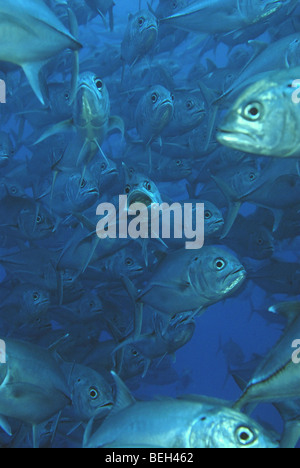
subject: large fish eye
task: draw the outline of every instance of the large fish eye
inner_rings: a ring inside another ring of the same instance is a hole
[[[153,93],[151,96],[152,103],[156,103],[158,99],[158,94],[157,93]]]
[[[194,102],[192,100],[188,100],[186,103],[186,108],[189,110],[193,108],[194,106]]]
[[[126,185],[125,189],[125,193],[128,194],[129,194],[131,190],[131,186],[130,185]]]
[[[246,106],[244,110],[244,115],[247,119],[251,121],[255,121],[259,119],[261,116],[261,105],[258,103],[251,103]]]
[[[32,296],[34,301],[36,302],[39,298],[40,296],[38,292],[34,292]]]
[[[132,266],[134,262],[133,261],[131,258],[126,258],[125,262],[126,266]]]
[[[211,219],[212,215],[211,211],[207,210],[206,212],[205,210],[204,216],[206,220]]]
[[[252,430],[247,427],[240,426],[236,431],[236,435],[235,433],[237,439],[240,444],[245,446],[251,444],[255,441],[256,437]]]
[[[140,27],[143,26],[144,22],[145,24],[145,19],[142,17],[141,16],[138,20],[138,24]]]
[[[102,80],[98,79],[96,79],[95,82],[96,86],[99,91],[101,91],[103,87],[103,83]]]
[[[138,355],[138,351],[136,350],[132,350],[132,354],[133,356],[137,356]]]
[[[218,271],[223,270],[226,265],[226,262],[221,258],[219,258],[215,260],[215,265]]]
[[[151,185],[149,181],[145,181],[143,185],[144,185],[144,187],[148,190],[146,191],[151,191]]]
[[[91,387],[89,390],[89,395],[92,400],[93,400],[97,399],[99,394],[98,395],[98,391],[95,387]]]
[[[249,174],[249,178],[252,182],[253,181],[256,179],[256,174],[252,172]]]
[[[17,189],[14,185],[13,187],[11,187],[10,191],[12,194],[16,194],[17,193]]]

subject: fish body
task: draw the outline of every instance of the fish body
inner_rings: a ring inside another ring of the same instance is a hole
[[[259,447],[264,448],[277,446],[260,426],[243,414],[226,407],[216,400],[198,396],[175,399],[168,398],[165,400],[137,402],[127,394],[127,399],[123,401],[121,409],[117,401],[118,411],[105,421],[99,429],[90,437],[89,430],[86,431],[84,444],[86,448],[115,445],[122,446],[128,444],[141,447],[196,448],[250,448]],[[119,383],[118,395],[120,399],[120,387]],[[126,393],[123,388],[122,393]]]

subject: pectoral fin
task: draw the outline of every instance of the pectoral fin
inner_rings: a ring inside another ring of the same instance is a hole
[[[74,130],[73,122],[73,118],[68,120],[64,121],[54,125],[51,127],[44,133],[43,132],[42,136],[33,144],[36,145],[42,142],[51,136],[61,133],[72,131]]]
[[[45,102],[44,95],[42,88],[44,87],[42,84],[42,78],[40,74],[42,67],[48,62],[44,61],[42,62],[36,62],[32,63],[24,64],[21,65],[26,76],[33,90],[40,102],[45,106]]]

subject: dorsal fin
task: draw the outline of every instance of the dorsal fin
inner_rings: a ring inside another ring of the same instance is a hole
[[[115,402],[113,408],[110,413],[110,416],[130,406],[135,403],[135,400],[130,391],[125,384],[117,374],[113,371],[111,371],[111,374],[114,380],[114,381],[116,388],[116,395]]]

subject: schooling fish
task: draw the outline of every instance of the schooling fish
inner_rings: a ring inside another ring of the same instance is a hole
[[[278,445],[260,425],[245,415],[228,407],[225,402],[212,398],[190,395],[184,396],[179,399],[168,398],[155,401],[149,401],[137,402],[118,376],[112,372],[117,389],[116,400],[113,411],[96,432],[92,434],[93,420],[89,423],[84,438],[83,447],[90,448],[116,446],[146,447],[193,448],[274,448]]]
[[[53,57],[66,48],[69,48],[76,51],[82,47],[80,43],[75,39],[42,0],[2,0],[0,3],[0,14],[1,18],[0,33],[0,60],[18,65],[23,69],[31,86],[39,100],[44,104],[44,98],[39,79],[41,68],[46,64],[49,59]]]

